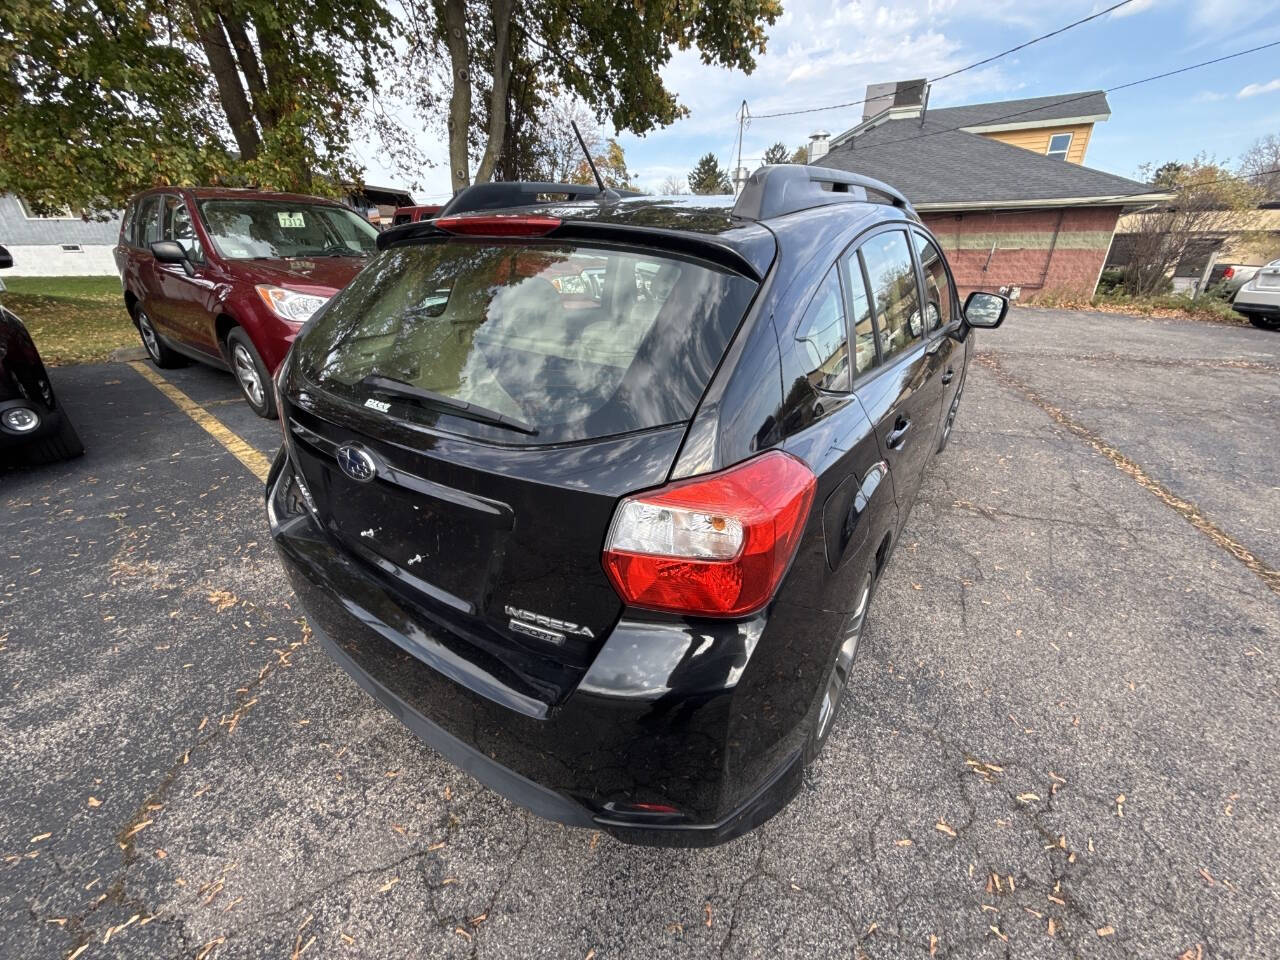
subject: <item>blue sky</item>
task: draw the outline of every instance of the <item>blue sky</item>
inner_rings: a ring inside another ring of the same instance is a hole
[[[685,175],[700,155],[712,150],[727,168],[736,149],[736,113],[743,98],[755,114],[862,99],[867,83],[939,76],[1114,3],[1059,0],[909,0],[890,4],[783,0],[785,15],[771,28],[768,47],[752,75],[705,66],[694,51],[678,53],[663,71],[666,82],[691,112],[687,118],[643,138],[621,133],[629,167],[643,187],[653,189],[669,174]],[[936,84],[930,105],[944,106],[1105,88],[1280,39],[1280,0],[1136,0],[1122,9],[991,64]],[[1231,162],[1259,136],[1280,132],[1280,49],[1276,48],[1109,95],[1113,117],[1096,127],[1086,158],[1087,165],[1132,177],[1141,163],[1188,159],[1202,151]],[[794,149],[819,127],[836,134],[860,120],[861,106],[813,114],[752,122],[743,139],[744,167],[753,168],[765,147],[779,139]],[[441,144],[427,151],[440,164],[424,172],[415,194],[420,200],[449,187]],[[404,183],[369,156],[368,182]]]

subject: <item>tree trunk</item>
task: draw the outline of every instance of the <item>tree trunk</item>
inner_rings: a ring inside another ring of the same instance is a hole
[[[252,160],[258,155],[261,145],[252,110],[241,82],[221,20],[210,10],[201,6],[196,0],[189,0],[189,8],[196,26],[202,49],[210,65],[215,81],[223,111],[243,160]]]
[[[278,118],[271,104],[263,74],[256,52],[249,38],[242,19],[224,11],[221,17],[236,54],[236,58],[249,90],[255,115],[263,130],[273,129]]]
[[[475,182],[480,183],[488,182],[504,146],[508,104],[507,94],[511,73],[510,26],[514,0],[492,0],[492,17],[494,29],[493,64],[489,116],[488,143],[475,177]]]
[[[465,0],[443,0],[443,19],[446,35],[446,43],[451,62],[453,86],[450,101],[448,121],[449,147],[452,189],[457,190],[470,184],[468,137],[471,114],[471,81],[469,40],[467,29]]]

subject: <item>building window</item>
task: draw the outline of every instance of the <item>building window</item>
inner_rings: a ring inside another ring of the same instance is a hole
[[[47,216],[36,213],[25,199],[18,198],[24,215],[29,220],[42,220],[46,219],[65,220],[77,220],[82,218],[75,215],[70,208],[65,206],[57,209],[54,214]]]
[[[1057,159],[1066,160],[1073,136],[1070,132],[1051,135],[1047,152],[1047,156]]]
[[[83,252],[83,247],[79,244],[62,244],[61,247],[62,251],[67,252]]]

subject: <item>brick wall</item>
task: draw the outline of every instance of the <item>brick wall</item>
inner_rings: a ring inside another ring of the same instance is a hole
[[[1081,207],[1008,212],[927,213],[921,217],[942,243],[962,298],[975,289],[994,291],[1006,286],[1020,286],[1023,298],[1042,291],[1070,293],[1085,297],[1091,297],[1116,225],[1119,209]]]

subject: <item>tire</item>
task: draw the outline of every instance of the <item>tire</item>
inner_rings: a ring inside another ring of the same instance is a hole
[[[845,697],[848,681],[864,630],[873,588],[872,574],[867,573],[862,582],[860,599],[854,611],[849,616],[840,645],[836,648],[831,669],[819,695],[817,715],[804,747],[803,762],[806,767],[814,762],[820,754],[835,724]]]
[[[1246,314],[1251,324],[1261,329],[1268,330],[1275,330],[1280,328],[1280,317],[1264,316],[1256,313]]]
[[[235,327],[229,332],[226,342],[227,357],[232,371],[246,401],[254,412],[266,419],[276,419],[278,414],[271,377],[247,333],[241,327]]]
[[[155,330],[153,323],[140,304],[135,309],[134,319],[144,348],[153,364],[160,369],[170,369],[188,365],[187,359],[164,344]]]
[[[960,382],[943,424],[942,433],[936,453],[942,453],[947,447],[957,414],[964,388],[967,372],[962,372]]]
[[[18,450],[17,457],[20,464],[26,466],[35,466],[59,462],[81,456],[84,452],[84,447],[65,411],[61,413],[61,420],[58,431],[53,435],[33,441]]]

